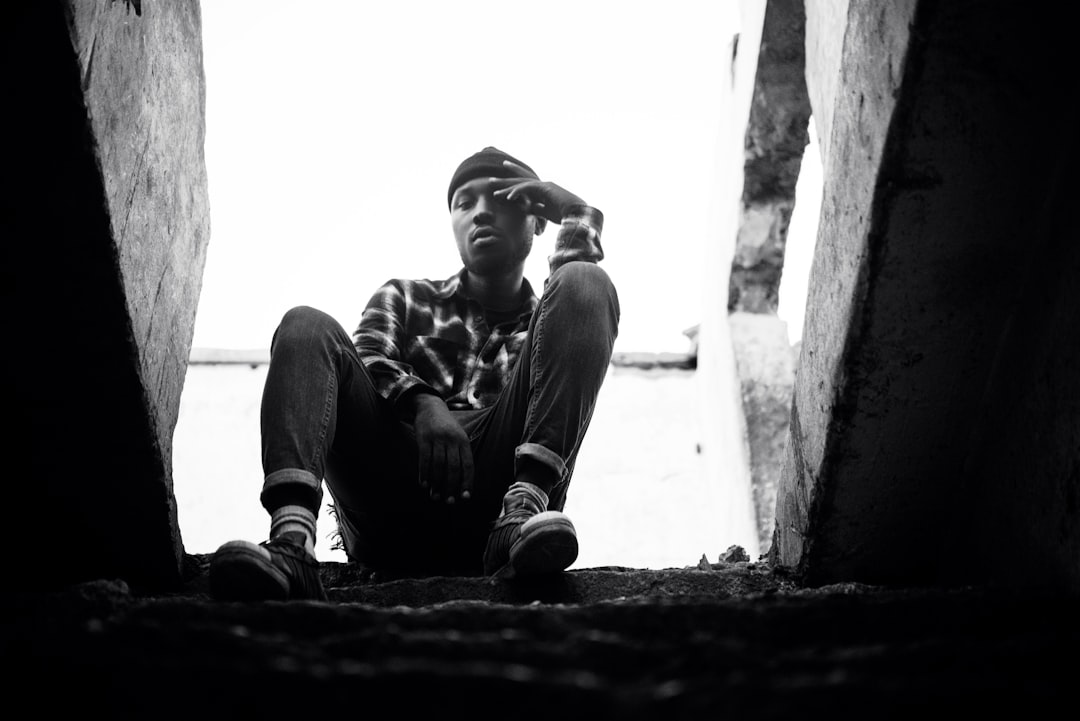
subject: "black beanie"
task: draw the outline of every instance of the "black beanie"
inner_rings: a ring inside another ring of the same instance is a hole
[[[525,177],[540,179],[528,165],[491,145],[463,160],[452,176],[448,189],[447,202],[450,207],[454,191],[461,185],[478,177],[516,177],[522,175],[516,171],[506,167],[502,164],[503,160],[510,160],[526,170]]]

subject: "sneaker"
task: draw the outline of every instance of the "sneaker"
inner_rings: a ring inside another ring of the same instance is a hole
[[[318,561],[306,550],[302,534],[286,533],[275,539],[256,544],[241,540],[230,541],[222,545],[215,553],[209,569],[209,583],[212,596],[219,600],[239,601],[312,599],[326,601],[327,597],[319,576]]]
[[[567,515],[560,511],[546,510],[547,499],[541,490],[529,484],[514,483],[504,497],[502,512],[490,531],[484,556],[484,570],[486,575],[506,578],[562,572],[577,559],[578,543],[575,528]]]

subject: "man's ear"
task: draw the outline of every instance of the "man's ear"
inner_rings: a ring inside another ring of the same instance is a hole
[[[543,233],[547,226],[547,219],[542,217],[534,217],[535,227],[535,235],[539,236]]]

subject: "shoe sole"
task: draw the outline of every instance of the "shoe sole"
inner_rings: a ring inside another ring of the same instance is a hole
[[[288,599],[290,584],[285,574],[274,565],[269,552],[260,546],[251,542],[239,540],[226,543],[215,552],[209,571],[209,582],[212,595],[215,599],[237,601],[282,600]]]
[[[509,566],[514,576],[525,576],[551,574],[563,571],[577,559],[578,551],[578,542],[575,528],[567,515],[558,511],[545,511],[534,516],[521,525],[519,538],[510,550]]]

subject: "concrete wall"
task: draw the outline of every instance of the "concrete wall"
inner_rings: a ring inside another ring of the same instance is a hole
[[[86,578],[123,577],[134,585],[168,585],[179,580],[183,553],[172,486],[170,455],[209,233],[206,174],[203,162],[203,82],[199,2],[52,1],[17,4],[7,11],[1,37],[8,78],[9,151],[3,220],[9,255],[4,265],[4,300],[10,316],[9,336],[20,351],[4,354],[3,390],[15,413],[8,457],[15,537],[33,544],[52,565],[17,558],[8,573],[25,585],[57,585]],[[30,507],[46,514],[47,528],[36,521],[43,513],[19,515]]]
[[[175,425],[193,331],[209,232],[209,215],[206,168],[203,161],[205,89],[202,67],[200,11],[198,2],[159,2],[119,3],[114,0],[69,3],[69,34],[80,66],[85,103],[104,182],[110,227],[124,283],[126,301],[160,446],[168,466],[172,432]]]
[[[805,50],[806,82],[812,105],[822,162],[828,154],[835,99],[840,78],[840,66],[849,0],[805,0],[806,16]]]
[[[811,504],[816,501],[824,468],[826,444],[836,403],[830,394],[836,381],[843,380],[841,367],[850,324],[858,317],[863,289],[861,274],[868,252],[866,245],[875,185],[902,64],[909,39],[907,25],[914,12],[914,2],[891,4],[895,19],[872,37],[868,28],[862,36],[843,28],[829,28],[811,20],[812,6],[807,6],[807,28],[816,27],[847,38],[845,72],[832,114],[830,153],[825,158],[822,214],[809,283],[807,308],[793,404],[790,434],[777,509],[777,532],[773,547],[782,563],[797,564],[802,561],[811,520]],[[868,54],[876,61],[860,65]],[[811,94],[812,103],[819,99]]]
[[[703,401],[698,412],[702,429],[703,474],[712,482],[716,483],[723,499],[722,512],[715,520],[717,534],[746,549],[754,556],[759,546],[751,489],[750,452],[746,425],[741,406],[741,391],[728,317],[728,305],[730,272],[740,220],[745,156],[744,143],[757,66],[757,57],[766,5],[765,0],[740,2],[741,30],[738,38],[730,38],[732,63],[718,72],[716,91],[721,94],[729,111],[719,131],[715,160],[717,172],[717,200],[713,209],[712,240],[707,246],[702,270],[705,304],[698,334],[698,370]]]
[[[777,316],[789,227],[796,200],[796,186],[808,137],[810,108],[805,77],[805,16],[803,0],[768,0],[763,14],[749,115],[744,132],[742,194],[728,297],[729,323],[741,394],[741,404],[749,454],[751,490],[760,553],[769,550],[774,526],[776,489],[783,461],[794,377],[793,354],[786,323]]]
[[[1075,232],[1065,213],[1065,175],[1076,163],[1075,131],[1067,114],[1038,111],[1072,80],[1064,17],[1016,15],[1014,6],[1001,2],[909,2],[855,2],[849,6],[825,168],[824,200],[797,380],[788,452],[781,483],[774,548],[778,562],[797,568],[809,584],[848,580],[895,584],[995,583],[1080,590],[1080,525],[1077,514],[1080,479],[1080,344],[1076,344],[1080,296],[1072,291],[1078,276]],[[828,93],[816,92],[812,101],[828,100]],[[809,28],[828,26],[819,18]]]
[[[744,419],[749,453],[751,492],[757,538],[757,552],[763,554],[769,552],[774,532],[777,491],[787,442],[795,368],[795,353],[789,339],[786,324],[774,314],[737,312],[730,314],[728,318],[741,392],[741,409]]]

